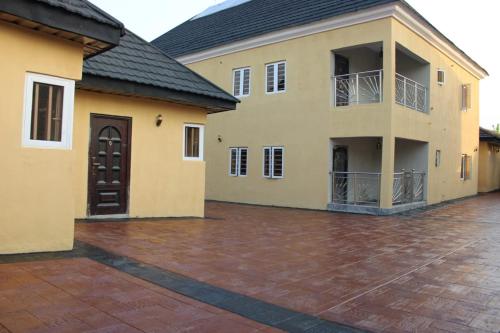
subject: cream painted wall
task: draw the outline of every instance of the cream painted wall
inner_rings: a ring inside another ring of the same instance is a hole
[[[479,192],[488,192],[495,191],[500,189],[500,153],[496,150],[500,150],[500,146],[490,144],[486,142],[481,142],[479,150]]]
[[[388,18],[251,49],[206,60],[188,65],[193,69],[227,90],[232,91],[232,69],[249,66],[252,70],[251,96],[243,98],[236,112],[209,116],[206,143],[207,167],[207,198],[225,201],[319,209],[326,209],[330,195],[329,190],[331,157],[330,138],[381,137],[383,144],[381,163],[382,178],[381,203],[383,208],[391,208],[396,138],[429,142],[428,161],[432,165],[436,148],[442,150],[442,163],[440,168],[429,167],[429,204],[477,193],[477,171],[469,181],[461,181],[459,176],[461,153],[473,155],[474,170],[477,170],[477,160],[479,107],[478,103],[479,85],[478,80],[448,57],[394,19]],[[338,108],[332,108],[331,51],[335,49],[383,41],[384,55],[384,101],[380,104],[360,105]],[[430,91],[431,111],[425,114],[395,104],[396,46],[397,42],[430,63]],[[285,148],[285,179],[271,180],[262,177],[262,146],[282,144]],[[264,93],[265,64],[282,60],[287,61],[287,89],[284,93],[269,95]],[[249,147],[249,169],[247,177],[228,177],[229,147]],[[460,111],[461,87],[464,83],[472,84],[473,108],[467,112]],[[446,69],[447,79],[445,86],[438,86],[436,82],[437,68]],[[219,135],[223,142],[216,141]]]
[[[183,161],[183,127],[184,123],[206,124],[206,111],[202,109],[146,99],[120,96],[77,90],[75,108],[75,123],[73,156],[75,172],[74,180],[75,214],[76,218],[85,218],[87,214],[87,192],[90,113],[132,117],[131,165],[129,213],[130,217],[167,217],[190,216],[202,217],[204,213],[205,171],[205,161]],[[164,120],[160,128],[155,125],[156,118],[160,113]]]
[[[45,251],[68,250],[73,247],[74,210],[73,187],[71,181],[74,169],[71,150],[25,148],[21,147],[24,100],[25,76],[27,72],[40,73],[75,80],[81,79],[83,50],[81,45],[5,23],[0,23],[0,39],[4,46],[0,54],[0,89],[1,93],[0,104],[0,122],[2,126],[0,133],[0,146],[3,156],[0,171],[2,178],[2,189],[0,193],[0,254]]]

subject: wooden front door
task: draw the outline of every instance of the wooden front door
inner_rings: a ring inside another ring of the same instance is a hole
[[[89,212],[90,215],[101,215],[124,214],[128,213],[128,198],[130,163],[130,151],[131,119],[127,118],[99,115],[91,115],[90,126],[91,135],[89,153],[89,184],[88,188]]]

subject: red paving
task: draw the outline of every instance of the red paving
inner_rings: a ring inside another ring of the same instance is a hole
[[[26,263],[4,264],[0,265],[0,333],[17,332],[45,333],[64,332],[73,333],[78,332],[97,333],[188,332],[232,333],[239,332],[281,332],[260,324],[182,296],[130,276],[87,259],[66,259],[60,260]]]
[[[496,193],[460,202],[412,216],[376,217],[216,203],[207,203],[206,220],[171,220],[146,222],[77,224],[77,238],[116,253],[221,287],[292,309],[377,332],[500,332],[500,194]]]

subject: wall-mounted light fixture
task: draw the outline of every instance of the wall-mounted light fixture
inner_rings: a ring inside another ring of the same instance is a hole
[[[217,140],[219,143],[222,143],[223,140],[221,135],[218,135]]]
[[[478,148],[477,146],[474,150],[474,152],[478,152]]]
[[[156,118],[156,126],[159,127],[160,127],[163,121],[163,117],[160,113]]]

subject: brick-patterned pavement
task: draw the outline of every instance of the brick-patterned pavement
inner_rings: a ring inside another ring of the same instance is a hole
[[[431,210],[404,216],[374,217],[311,211],[215,203],[207,203],[207,219],[152,221],[148,222],[77,224],[78,239],[113,252],[220,287],[294,310],[320,316],[326,319],[378,332],[500,332],[500,192],[466,200]]]

